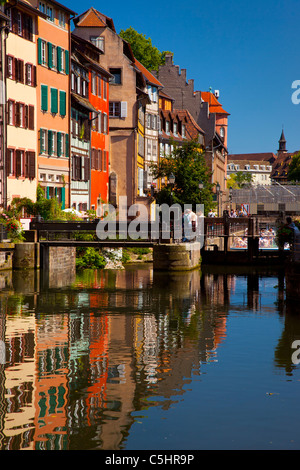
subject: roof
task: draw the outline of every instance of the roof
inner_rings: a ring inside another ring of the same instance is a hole
[[[163,84],[150,72],[135,58],[134,61],[135,65],[138,69],[144,76],[147,82],[148,82],[159,87],[163,87]]]
[[[201,97],[203,101],[209,103],[209,109],[210,113],[222,114],[229,115],[229,113],[223,109],[222,105],[219,102],[214,94],[210,92],[199,92],[201,93]]]
[[[77,17],[73,19],[74,23],[77,27],[107,27],[107,26],[115,32],[116,32],[114,25],[114,23],[112,19],[101,13],[97,10],[95,8],[91,7],[83,13]]]
[[[176,100],[173,98],[165,92],[163,90],[159,90],[159,97],[165,98],[169,100],[174,102]]]
[[[181,110],[177,109],[173,111],[181,118],[186,117],[187,121],[187,130],[190,135],[192,139],[196,138],[199,133],[203,135],[205,134],[205,132],[196,122],[188,110]]]
[[[99,112],[89,101],[89,100],[77,94],[72,92],[71,96],[76,102],[87,110],[91,112],[94,112],[99,113]]]
[[[258,153],[238,154],[229,154],[227,158],[229,163],[230,162],[244,161],[251,162],[249,161],[262,162],[260,161],[268,162],[272,164],[276,159],[277,158],[275,154],[271,152],[266,152],[268,153]]]

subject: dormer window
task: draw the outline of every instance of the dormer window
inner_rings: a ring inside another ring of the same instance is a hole
[[[184,124],[182,124],[182,129],[181,134],[184,139],[186,135],[186,129]]]
[[[104,52],[104,37],[99,37],[91,36],[90,39],[91,42],[103,52]]]
[[[173,133],[176,137],[178,134],[178,126],[177,122],[174,122],[173,127]]]
[[[169,134],[170,132],[170,121],[166,121],[166,133]]]

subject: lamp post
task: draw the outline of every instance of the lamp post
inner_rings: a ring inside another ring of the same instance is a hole
[[[169,177],[169,183],[171,186],[171,205],[173,202],[173,189],[175,182],[175,177],[173,173],[171,173]]]
[[[202,202],[202,193],[201,193],[204,186],[203,182],[201,180],[198,185],[200,194],[200,205]]]
[[[229,194],[230,208],[230,212],[232,208],[232,195],[233,189],[231,186],[229,189]]]
[[[220,189],[220,185],[218,182],[216,185],[217,202],[217,212],[219,218],[219,203]]]

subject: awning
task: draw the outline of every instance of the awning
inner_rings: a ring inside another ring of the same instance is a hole
[[[86,98],[74,93],[72,93],[71,97],[76,101],[76,103],[80,105],[90,112],[100,113],[99,112]]]

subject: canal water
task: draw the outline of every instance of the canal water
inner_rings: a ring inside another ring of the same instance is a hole
[[[127,450],[300,449],[299,419],[300,415],[300,367],[294,341],[300,340],[300,307],[285,303],[284,276],[282,272],[259,268],[207,268],[189,273],[171,274],[153,272],[150,264],[118,270],[83,271],[71,279],[66,275],[50,286],[35,272],[0,273],[0,450],[32,449],[37,450]]]

